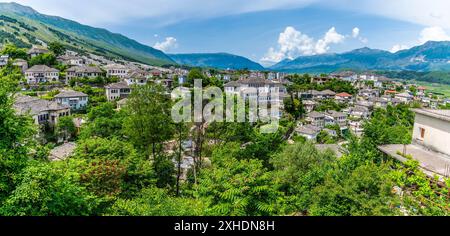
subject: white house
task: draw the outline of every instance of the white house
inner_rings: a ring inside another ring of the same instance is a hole
[[[450,110],[442,110],[420,109],[415,109],[414,111],[416,114],[414,127],[413,134],[413,143],[415,143],[437,152],[445,154],[450,156]]]
[[[396,98],[400,100],[400,101],[404,103],[408,103],[412,101],[414,97],[410,94],[406,92],[398,94],[396,94],[395,97]]]
[[[106,96],[108,101],[113,101],[119,99],[127,98],[130,93],[131,93],[131,89],[129,85],[124,81],[116,83],[115,83],[105,86],[106,92]]]
[[[128,74],[124,80],[129,85],[143,85],[147,84],[149,75],[147,72],[140,70],[132,70],[134,71],[129,71]]]
[[[88,95],[81,92],[75,91],[62,91],[54,97],[54,101],[55,101],[59,104],[70,106],[71,110],[77,110],[84,109],[87,107],[88,101]]]
[[[44,82],[57,81],[59,80],[59,70],[52,68],[49,67],[45,65],[35,65],[25,71],[25,76],[28,84]]]
[[[0,58],[0,67],[6,66],[8,64],[9,56],[10,55],[1,55]]]
[[[313,125],[306,125],[298,127],[297,127],[295,131],[298,135],[302,136],[309,140],[314,140],[316,139],[318,134],[321,132],[321,128]]]
[[[103,68],[107,71],[106,72],[107,77],[117,77],[123,79],[127,77],[129,72],[129,68],[126,66],[119,64],[110,64],[108,65],[107,65]]]
[[[313,126],[316,126],[320,128],[324,128],[325,126],[325,114],[320,112],[319,112],[314,111],[307,114],[306,121],[310,122]]]
[[[44,100],[34,97],[20,95],[15,98],[14,108],[18,114],[24,115],[28,114],[32,116],[36,124],[43,125],[45,124],[56,125],[60,117],[66,116],[70,116],[70,108],[68,105],[58,104],[57,102]]]
[[[68,69],[67,70],[66,76],[66,80],[69,81],[73,78],[93,78],[104,75],[103,74],[103,71],[99,68],[95,66],[86,66],[82,65],[84,66],[75,66]]]
[[[235,81],[231,81],[224,85],[225,92],[228,94],[235,94],[239,95],[243,99],[255,98],[259,104],[263,103],[271,106],[275,106],[282,107],[283,103],[282,100],[286,95],[286,88],[283,84],[263,79],[251,78]],[[272,97],[272,95],[275,95],[278,94],[278,97]],[[281,114],[276,114],[276,116],[281,116]]]
[[[59,62],[65,65],[72,66],[83,66],[85,63],[85,59],[79,56],[73,55],[62,55],[57,58],[58,62]]]

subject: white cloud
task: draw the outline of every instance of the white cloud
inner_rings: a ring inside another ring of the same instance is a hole
[[[345,40],[345,36],[340,34],[336,31],[335,27],[330,28],[325,34],[324,37],[316,41],[312,38],[305,34],[296,30],[293,26],[288,26],[279,36],[277,49],[271,47],[265,55],[261,60],[262,62],[267,63],[275,63],[287,58],[292,59],[302,55],[311,55],[322,54],[328,52],[331,44],[336,44],[341,43]]]
[[[324,38],[318,40],[315,46],[315,54],[322,54],[327,52],[330,48],[329,44],[337,44],[343,42],[345,38],[345,36],[340,34],[336,32],[335,27],[332,27],[332,28],[328,30],[324,37]]]
[[[395,45],[391,48],[390,52],[394,53],[402,50],[408,49],[411,48],[406,45],[401,44],[397,44]]]
[[[356,28],[353,28],[352,32],[352,36],[350,37],[358,39],[361,42],[365,44],[369,43],[368,42],[368,39],[360,36],[360,29],[358,27],[354,27]]]
[[[353,38],[357,38],[359,36],[360,30],[360,29],[356,27],[354,28],[353,28],[352,32],[352,36]]]
[[[450,40],[450,36],[447,34],[445,30],[438,26],[434,26],[432,27],[428,27],[423,29],[420,34],[419,42],[422,44],[428,41],[445,41]]]
[[[376,15],[389,18],[413,23],[425,26],[439,26],[446,29],[450,29],[450,0],[362,0],[358,1],[352,0],[328,0],[322,5],[333,9],[349,10],[361,14],[365,14]]]
[[[153,47],[164,52],[167,52],[178,47],[177,39],[173,37],[166,37],[164,41],[162,42],[157,42]]]

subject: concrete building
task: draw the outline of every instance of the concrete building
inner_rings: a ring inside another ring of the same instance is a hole
[[[406,162],[410,159],[406,157],[410,157],[419,162],[419,167],[423,173],[434,179],[437,175],[439,182],[444,182],[446,178],[450,178],[450,110],[413,109],[416,115],[412,140],[412,145],[396,144],[384,145],[377,147],[383,152],[401,162]]]
[[[69,106],[73,110],[77,110],[84,109],[87,107],[88,101],[88,95],[81,92],[75,91],[62,91],[54,97],[54,101],[55,101],[59,104]]]
[[[413,135],[413,143],[415,143],[423,146],[434,151],[442,153],[448,155],[450,158],[450,110],[442,110],[420,109],[415,109],[414,111],[416,114]]]

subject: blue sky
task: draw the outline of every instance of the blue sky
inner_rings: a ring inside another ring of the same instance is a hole
[[[263,64],[269,65],[286,58],[294,58],[298,56],[347,51],[365,46],[373,48],[396,51],[418,45],[428,40],[450,40],[450,1],[442,0],[362,0],[358,1],[346,0],[202,0],[133,0],[122,1],[90,0],[67,1],[63,0],[19,0],[18,3],[28,5],[45,14],[56,15],[75,20],[93,26],[106,28],[111,31],[121,33],[131,38],[169,53],[220,52],[227,52],[244,56]]]

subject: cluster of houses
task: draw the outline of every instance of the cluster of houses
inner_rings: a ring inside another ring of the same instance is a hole
[[[353,72],[344,71],[336,74],[331,74],[328,76],[312,77],[311,83],[323,84],[335,78],[352,83],[353,87],[357,89],[357,93],[353,95],[345,92],[339,93],[329,90],[318,91],[314,90],[299,92],[297,97],[302,100],[305,110],[307,113],[305,122],[299,124],[296,130],[297,134],[305,137],[305,138],[314,140],[321,131],[325,131],[334,136],[335,135],[332,130],[325,128],[329,125],[339,124],[341,131],[349,130],[357,135],[361,135],[363,131],[363,124],[370,116],[374,109],[379,108],[385,108],[389,105],[410,104],[414,102],[418,103],[421,107],[435,109],[440,105],[445,105],[450,99],[438,99],[434,97],[432,93],[427,93],[425,87],[411,84],[405,84],[391,80],[383,76],[379,76],[371,73],[363,74],[357,74]],[[319,103],[325,100],[332,100],[339,104],[345,104],[344,109],[340,112],[333,111],[321,112],[316,112],[315,109]]]

